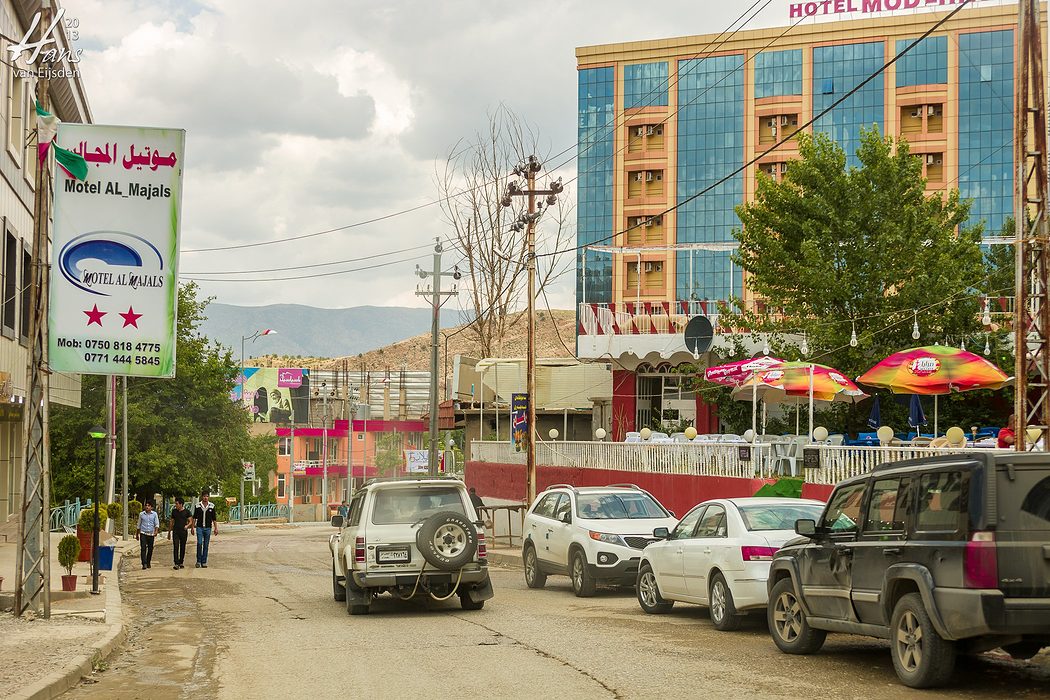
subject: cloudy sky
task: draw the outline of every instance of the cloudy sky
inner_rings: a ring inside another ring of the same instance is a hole
[[[302,271],[239,275],[237,271],[277,269],[364,257],[426,244],[447,231],[434,205],[387,220],[297,242],[197,253],[198,249],[259,243],[341,227],[435,201],[434,171],[455,144],[484,125],[486,112],[504,104],[533,124],[554,153],[575,144],[576,79],[574,50],[576,46],[723,31],[751,2],[584,0],[501,3],[478,0],[407,1],[317,0],[307,3],[278,0],[62,0],[68,17],[80,19],[81,71],[97,123],[186,128],[181,273],[264,281],[203,283],[204,290],[222,302],[240,304],[299,303],[325,307],[345,307],[365,304],[416,306],[414,260],[373,270],[296,281],[273,281]],[[788,25],[788,0],[772,0],[747,27]],[[550,297],[555,307],[572,308],[572,272],[568,273]],[[427,253],[420,250],[379,259],[385,263]],[[306,271],[353,269],[369,262]]]

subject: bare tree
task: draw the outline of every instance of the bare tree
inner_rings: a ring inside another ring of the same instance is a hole
[[[522,212],[522,198],[517,198],[509,208],[502,203],[514,167],[530,155],[538,155],[543,160],[537,132],[502,104],[495,112],[488,115],[485,131],[477,131],[469,141],[456,144],[437,173],[443,215],[451,230],[450,238],[463,257],[464,275],[460,298],[470,319],[467,332],[479,346],[483,357],[493,357],[496,342],[524,316],[513,313],[524,306],[527,287],[527,242],[524,230],[514,230],[512,226]],[[572,197],[566,191],[559,196],[555,204],[547,206],[537,225],[537,253],[565,248],[572,239]],[[542,294],[547,285],[567,270],[568,266],[552,256],[541,260],[537,267],[537,293]],[[536,184],[546,187],[546,178]]]

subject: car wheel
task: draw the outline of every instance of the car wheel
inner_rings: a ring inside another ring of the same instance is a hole
[[[811,628],[800,602],[795,594],[791,578],[784,578],[773,587],[767,607],[767,620],[771,635],[776,645],[782,652],[800,655],[814,653],[821,648],[826,638],[826,631]]]
[[[648,563],[643,563],[639,573],[637,585],[637,597],[640,607],[648,614],[665,614],[672,609],[674,602],[665,600],[660,593],[657,580],[654,572]]]
[[[461,514],[453,511],[444,511],[432,515],[423,522],[416,533],[416,545],[427,563],[443,571],[457,571],[472,561],[477,550],[478,539],[476,527]]]
[[[530,545],[525,548],[523,560],[524,565],[526,585],[530,588],[537,589],[543,588],[546,582],[547,576],[540,570],[535,547]]]
[[[460,597],[460,602],[462,610],[481,610],[484,606],[485,600],[473,601],[468,594],[462,594]]]
[[[919,593],[910,593],[901,597],[894,609],[891,621],[891,650],[894,667],[901,682],[909,687],[918,688],[936,687],[948,681],[954,670],[956,655],[954,644],[938,635],[932,624]]]
[[[721,631],[732,631],[740,628],[741,617],[737,615],[731,591],[722,574],[718,572],[712,579],[709,593],[710,617],[715,628]]]
[[[594,595],[596,584],[594,577],[589,573],[585,556],[582,550],[576,550],[571,557],[570,574],[573,590],[577,597],[589,597]]]
[[[337,576],[335,566],[333,561],[332,569],[333,591],[334,600],[338,602],[342,602],[346,600],[346,588],[344,584],[340,584]]]

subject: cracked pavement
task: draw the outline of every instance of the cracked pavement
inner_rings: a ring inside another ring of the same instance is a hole
[[[739,633],[714,631],[704,609],[679,604],[669,615],[651,616],[642,613],[631,591],[608,589],[587,600],[573,597],[566,577],[551,577],[545,590],[527,590],[520,570],[492,569],[495,597],[480,611],[462,611],[457,602],[377,600],[368,616],[348,617],[344,604],[332,600],[327,527],[226,531],[212,546],[208,569],[172,570],[167,540],[156,550],[153,569],[126,568],[122,574],[126,614],[132,619],[128,642],[109,664],[63,697],[74,698],[241,697],[461,697],[530,698],[555,692],[559,697],[610,698],[683,697],[702,693],[725,697],[832,698],[1050,697],[1050,652],[1027,664],[992,654],[960,659],[957,677],[949,687],[937,691],[913,692],[897,683],[886,642],[833,634],[821,653],[806,657],[789,657],[775,650],[762,619],[747,620]]]

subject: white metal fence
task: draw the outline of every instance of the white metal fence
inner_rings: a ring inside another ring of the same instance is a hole
[[[606,469],[618,471],[748,478],[773,476],[777,472],[790,473],[788,464],[782,461],[778,470],[774,445],[768,444],[720,443],[628,443],[555,441],[537,443],[537,465]],[[968,448],[887,447],[810,445],[802,450],[818,450],[820,467],[804,467],[803,452],[796,457],[797,472],[808,482],[829,485],[869,471],[877,465],[886,462],[965,452]],[[525,464],[525,454],[514,450],[509,442],[476,442],[471,443],[471,460],[480,462],[514,464]]]

